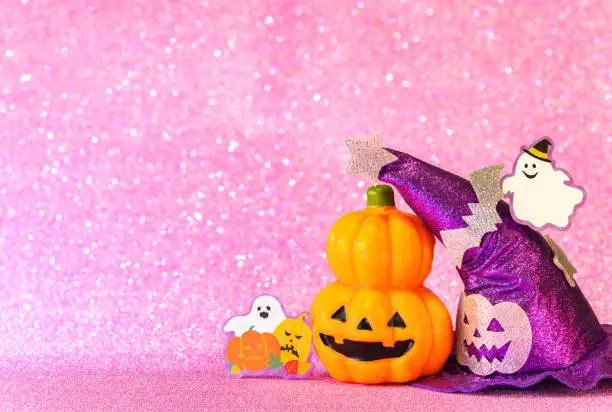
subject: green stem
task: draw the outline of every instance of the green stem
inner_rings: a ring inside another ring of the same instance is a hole
[[[367,207],[375,206],[379,207],[388,206],[395,206],[394,193],[392,187],[388,185],[375,185],[368,188],[367,193]]]

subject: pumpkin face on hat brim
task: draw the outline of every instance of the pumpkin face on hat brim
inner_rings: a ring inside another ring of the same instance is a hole
[[[407,382],[422,376],[438,373],[449,355],[453,340],[451,319],[446,308],[440,300],[426,288],[387,290],[353,287],[336,282],[329,285],[320,292],[312,306],[315,349],[321,361],[333,378],[342,381],[365,383],[396,382]]]
[[[532,346],[532,332],[530,322],[524,310],[517,304],[513,302],[500,302],[494,305],[484,296],[477,294],[467,295],[463,293],[460,299],[457,315],[456,345],[457,361],[471,370],[475,374],[485,376],[497,372],[507,374],[511,374],[520,370],[527,360]]]

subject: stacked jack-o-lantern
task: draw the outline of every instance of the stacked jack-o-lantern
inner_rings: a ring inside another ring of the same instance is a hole
[[[313,302],[311,310],[316,351],[322,363],[333,378],[342,381],[365,383],[404,382],[440,372],[450,353],[453,340],[452,323],[447,309],[439,298],[422,284],[430,272],[433,259],[434,236],[416,215],[401,212],[395,206],[393,189],[385,184],[368,188],[367,206],[364,210],[346,214],[333,225],[327,241],[327,256],[330,268],[338,280],[321,290]]]

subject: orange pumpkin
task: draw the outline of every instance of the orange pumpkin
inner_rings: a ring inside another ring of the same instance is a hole
[[[444,304],[427,288],[384,290],[349,286],[336,282],[329,285],[318,294],[311,308],[315,333],[315,347],[317,354],[331,376],[337,380],[363,383],[406,382],[439,372],[447,359],[452,346],[453,338],[451,318]]]
[[[260,333],[254,330],[250,330],[237,337],[231,338],[226,347],[226,355],[228,363],[233,366],[231,371],[238,374],[240,370],[257,371],[265,369],[268,365],[271,355],[280,356],[280,346],[278,340],[270,333]]]
[[[431,269],[433,258],[434,238],[431,232],[416,215],[401,212],[395,206],[393,190],[389,185],[379,185],[368,188],[367,209],[349,213],[340,218],[333,226],[329,234],[327,244],[327,258],[332,271],[340,282],[347,284],[357,284],[368,287],[389,288],[401,288],[422,286]]]
[[[364,211],[351,213],[339,219],[332,229],[328,239],[327,252],[329,263],[338,281],[327,286],[316,297],[311,308],[313,323],[315,349],[321,361],[333,378],[342,381],[365,383],[406,382],[439,372],[449,356],[453,341],[452,322],[447,309],[439,298],[422,284],[432,268],[434,236],[416,216],[398,211],[394,205],[392,187],[381,185],[368,189],[368,206]]]

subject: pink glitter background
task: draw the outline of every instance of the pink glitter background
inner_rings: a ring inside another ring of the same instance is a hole
[[[332,280],[324,254],[327,231],[343,213],[364,207],[365,181],[342,174],[346,153],[342,140],[380,132],[384,144],[411,153],[461,175],[487,165],[505,163],[509,171],[521,145],[547,134],[558,143],[553,156],[589,193],[569,232],[547,231],[562,245],[580,271],[576,279],[602,322],[612,322],[612,303],[607,294],[612,255],[606,233],[612,228],[612,128],[612,30],[612,5],[603,1],[383,1],[331,2],[327,0],[150,1],[0,0],[0,289],[0,404],[8,408],[45,409],[121,408],[130,409],[220,408],[277,409],[301,399],[292,409],[333,408],[328,391],[360,408],[400,408],[402,397],[442,408],[489,404],[491,408],[612,408],[609,383],[594,392],[578,393],[554,386],[551,390],[492,392],[505,397],[442,395],[405,387],[366,388],[329,382],[232,381],[224,378],[221,352],[224,341],[219,326],[230,314],[244,310],[253,296],[265,292],[281,296],[291,313],[307,309],[318,290]],[[428,284],[453,312],[462,286],[447,252],[440,245]],[[325,376],[319,364],[314,378]]]

